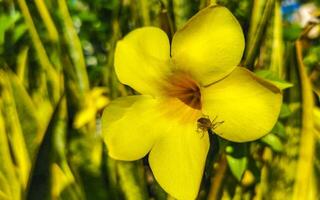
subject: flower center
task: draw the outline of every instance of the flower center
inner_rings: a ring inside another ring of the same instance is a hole
[[[187,105],[195,109],[201,110],[201,95],[200,88],[196,81],[194,81],[190,75],[186,73],[182,72],[176,72],[169,76],[168,79],[168,83],[165,88],[165,92],[168,96],[177,98]]]

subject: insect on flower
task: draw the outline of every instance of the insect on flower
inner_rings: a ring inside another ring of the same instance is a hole
[[[212,131],[216,128],[224,123],[224,121],[218,121],[218,122],[216,121],[217,117],[217,116],[212,120],[210,120],[209,116],[204,116],[200,118],[197,121],[197,132],[201,132],[203,133],[207,132],[211,130]]]

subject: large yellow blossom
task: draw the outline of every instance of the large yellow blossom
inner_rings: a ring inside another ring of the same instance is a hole
[[[176,32],[170,45],[167,35],[160,28],[150,27],[139,28],[133,31],[117,43],[115,55],[115,68],[117,76],[122,83],[130,86],[142,94],[120,98],[114,101],[105,109],[102,122],[104,138],[108,148],[109,154],[114,159],[130,161],[142,158],[149,153],[149,164],[156,179],[166,192],[179,199],[195,199],[198,192],[209,147],[208,134],[199,133],[197,120],[208,116],[212,121],[215,117],[217,122],[224,122],[214,129],[215,133],[224,138],[233,141],[241,142],[254,140],[268,133],[276,122],[279,113],[282,97],[280,90],[266,81],[259,78],[245,68],[237,67],[241,59],[244,48],[244,37],[240,26],[236,19],[226,8],[219,6],[211,6],[202,10],[189,20],[183,28]]]

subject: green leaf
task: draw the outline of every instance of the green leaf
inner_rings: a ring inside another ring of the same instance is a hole
[[[10,181],[9,183],[6,177],[3,173],[1,169],[0,171],[0,199],[5,200],[13,199],[11,192],[12,192],[10,186]],[[1,137],[0,139],[2,139]],[[5,164],[4,162],[3,164]]]
[[[270,146],[274,151],[278,152],[282,152],[283,150],[283,145],[280,139],[274,134],[270,133],[268,134],[262,138],[261,139],[262,142]]]
[[[111,0],[104,2],[105,1],[100,1],[103,2],[104,5],[102,5],[109,9],[111,10],[115,9],[119,6],[119,2],[121,1],[115,0]]]
[[[247,144],[233,143],[233,144],[226,147],[227,157],[226,155],[228,165],[232,173],[238,181],[241,181],[242,177],[244,173],[247,168],[248,163],[248,159],[246,155],[247,153]]]
[[[281,122],[277,122],[273,128],[270,132],[282,138],[286,138],[287,137],[285,128],[283,124]]]
[[[121,161],[117,161],[117,168],[119,176],[119,183],[125,195],[126,199],[131,200],[129,199],[135,200],[133,199],[146,200],[148,199],[147,194],[147,190],[144,177],[142,180],[139,176],[139,167],[141,170],[142,166],[143,168],[142,161],[130,162]]]
[[[292,113],[291,109],[289,108],[288,104],[284,103],[283,103],[281,107],[280,114],[279,116],[281,119],[289,117]]]
[[[33,200],[34,199],[50,199],[73,200],[80,200],[84,199],[84,194],[75,178],[67,160],[66,145],[67,121],[67,115],[66,100],[62,97],[51,119],[40,147],[34,165],[33,171],[30,177],[29,188],[27,192],[27,199]]]
[[[12,93],[14,100],[15,98],[16,107],[19,119],[25,140],[27,148],[31,158],[31,160],[33,160],[35,153],[36,148],[38,148],[38,142],[36,141],[39,136],[40,131],[40,123],[38,119],[37,113],[35,111],[37,110],[34,104],[33,103],[31,98],[25,89],[21,82],[15,74],[11,72],[7,72],[8,75],[12,89]]]
[[[320,55],[320,46],[318,45],[314,45],[316,46],[311,46],[305,50],[305,55],[303,59],[303,63],[305,64],[308,69],[308,71],[310,71],[314,69],[319,65]]]
[[[259,71],[255,71],[255,74],[260,77],[266,79],[275,85],[280,89],[283,90],[288,88],[293,87],[293,84],[282,79],[277,76],[274,72],[267,70],[257,70]]]
[[[27,193],[27,200],[40,199],[46,200],[53,199],[50,197],[51,193],[51,183],[52,179],[51,172],[51,167],[54,160],[54,151],[57,151],[57,149],[54,149],[54,144],[53,142],[55,134],[60,132],[65,131],[66,115],[66,100],[61,99],[56,109],[55,110],[44,137],[39,149],[37,157],[33,167],[33,170],[29,179],[29,185]]]
[[[0,71],[0,85],[1,89],[0,98],[3,101],[0,101],[0,108],[2,112],[4,124],[5,124],[5,129],[7,133],[8,140],[10,144],[10,148],[13,158],[18,174],[20,178],[21,185],[25,187],[27,183],[27,179],[30,172],[31,163],[26,144],[17,112],[15,98],[14,98],[8,75],[5,71]]]
[[[10,200],[11,198],[3,192],[1,190],[0,193],[0,199],[5,200]]]
[[[295,41],[300,35],[303,30],[299,24],[292,24],[285,26],[283,29],[283,34],[284,40],[293,41]]]
[[[72,61],[73,65],[63,67],[71,67],[74,72],[75,78],[78,86],[81,92],[86,92],[89,88],[89,84],[88,75],[86,70],[86,66],[84,57],[80,40],[74,27],[74,25],[67,6],[67,2],[64,0],[59,0],[58,3],[58,8],[60,12],[60,21],[62,25],[63,35],[64,40],[67,41],[65,46]]]
[[[16,26],[14,30],[13,38],[13,42],[15,43],[26,33],[27,29],[27,28],[26,24],[21,24],[17,26]]]
[[[21,17],[20,13],[16,12],[15,13],[15,14],[9,16],[5,15],[1,15],[0,18],[0,45],[2,45],[4,43],[5,39],[5,33],[17,20]]]
[[[9,141],[7,135],[5,128],[4,120],[0,109],[0,164],[0,192],[2,192],[2,197],[0,193],[0,198],[1,200],[3,196],[9,197],[9,199],[20,199],[21,197],[21,193],[20,184],[17,176],[16,175],[15,167],[10,153]],[[0,106],[1,104],[1,97],[0,99]]]

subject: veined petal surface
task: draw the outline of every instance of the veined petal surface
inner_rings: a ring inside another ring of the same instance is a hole
[[[158,93],[159,89],[159,85],[164,75],[169,70],[170,50],[170,46],[168,38],[165,32],[158,28],[154,27],[145,27],[136,29],[123,38],[122,40],[118,41],[115,52],[114,64],[116,73],[121,83],[128,85],[142,94],[149,94],[154,95]]]
[[[282,96],[281,92],[277,87],[266,81],[254,75],[253,73],[246,69],[238,66],[229,76],[207,87],[202,90],[203,100],[203,113],[213,119],[217,117],[216,122],[224,121],[213,131],[225,139],[237,142],[251,141],[259,138],[268,133],[275,124],[279,114],[282,101]]]
[[[236,19],[228,9],[224,7],[215,5],[206,8],[200,11],[187,22],[185,26],[174,35],[172,43],[172,49],[171,53],[174,65],[179,69],[190,72],[197,80],[201,85],[207,85],[224,77],[232,71],[239,63],[242,57],[244,46],[244,37],[241,27]]]

